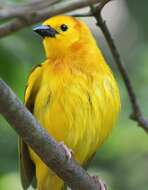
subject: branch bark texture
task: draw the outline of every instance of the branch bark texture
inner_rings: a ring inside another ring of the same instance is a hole
[[[89,176],[87,172],[83,169],[72,159],[67,160],[64,149],[51,137],[49,136],[43,128],[41,128],[39,124],[32,115],[19,100],[10,88],[0,79],[0,112],[6,119],[9,123],[15,130],[23,139],[25,143],[29,145],[41,158],[48,167],[49,167],[60,177],[74,190],[78,189],[81,190],[101,190],[101,184],[96,184],[94,180]]]

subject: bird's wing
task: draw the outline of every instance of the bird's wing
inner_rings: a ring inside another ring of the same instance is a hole
[[[20,168],[21,182],[24,190],[28,190],[26,189],[32,184],[35,172],[35,167],[33,163],[30,158],[27,145],[24,143],[21,137],[19,137],[19,149],[20,153],[19,151],[20,159]]]
[[[84,161],[83,167],[86,171],[87,170],[90,164],[94,157],[96,153],[95,151],[85,163]]]
[[[19,146],[20,164],[20,168],[21,182],[24,190],[28,190],[27,189],[32,183],[33,187],[36,187],[35,180],[35,166],[33,162],[30,157],[28,147],[23,141],[21,137],[19,137]],[[35,100],[39,89],[41,78],[41,65],[37,65],[32,71],[30,75],[28,80],[28,84],[25,91],[25,103],[26,107],[30,110],[31,113],[33,113]]]

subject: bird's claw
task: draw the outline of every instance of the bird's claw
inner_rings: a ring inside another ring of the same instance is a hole
[[[108,189],[106,185],[102,179],[101,179],[97,176],[92,176],[92,177],[94,180],[95,184],[99,185],[100,189],[101,190],[107,190]]]
[[[64,149],[65,153],[66,156],[68,160],[72,158],[73,150],[68,148],[64,143],[63,141],[58,144]]]

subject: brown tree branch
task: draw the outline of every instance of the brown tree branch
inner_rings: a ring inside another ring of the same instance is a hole
[[[0,112],[19,135],[23,138],[24,142],[30,146],[41,158],[48,167],[49,167],[60,177],[74,190],[78,189],[81,190],[101,190],[101,184],[96,184],[93,178],[89,176],[87,172],[83,169],[72,159],[67,159],[64,151],[62,147],[50,136],[46,132],[43,128],[41,128],[39,124],[32,115],[19,100],[10,88],[0,79]]]
[[[136,94],[133,88],[130,78],[122,60],[121,59],[119,52],[115,44],[111,34],[106,24],[101,15],[101,11],[105,4],[112,0],[104,0],[102,4],[100,4],[96,7],[91,7],[91,10],[94,17],[96,18],[97,24],[100,28],[102,31],[107,42],[114,59],[115,62],[118,68],[123,80],[128,93],[132,108],[133,113],[132,113],[130,117],[131,119],[136,121],[141,128],[143,128],[148,134],[148,119],[145,119],[142,113],[141,109],[137,100]]]
[[[50,6],[55,4],[56,3],[60,2],[62,0],[35,0],[35,1],[27,3],[15,3],[14,5],[14,2],[11,6],[6,5],[0,6],[0,21],[2,21],[6,19],[10,19],[10,20],[14,18],[21,18],[25,16],[23,15],[31,14],[35,14],[37,10],[38,11],[44,9],[45,9]]]
[[[14,11],[12,15],[18,17],[9,22],[1,25],[0,28],[0,37],[3,37],[8,35],[25,27],[34,24],[50,17],[51,16],[59,14],[66,13],[71,11],[89,6],[92,4],[95,4],[100,2],[100,0],[81,0],[77,1],[71,0],[73,1],[68,1],[64,3],[58,3],[52,6],[42,9],[35,11],[33,11],[29,9],[26,9],[29,11],[22,14],[22,12],[18,10],[17,9],[16,16]],[[3,19],[8,17],[8,15],[4,15],[7,17],[1,16]],[[10,17],[11,13],[9,16]]]

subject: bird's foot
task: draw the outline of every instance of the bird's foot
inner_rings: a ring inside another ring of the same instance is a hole
[[[63,141],[58,144],[64,149],[66,156],[67,159],[71,159],[73,154],[73,150],[69,148],[65,145]]]
[[[92,176],[92,178],[93,178],[95,183],[99,186],[100,186],[100,190],[107,190],[108,189],[106,185],[102,179],[101,179],[97,176]]]

